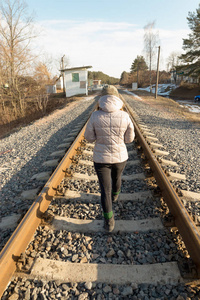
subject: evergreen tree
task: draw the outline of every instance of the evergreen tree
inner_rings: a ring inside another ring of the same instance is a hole
[[[188,74],[195,74],[200,75],[200,3],[198,9],[196,9],[196,13],[190,12],[188,13],[188,17],[187,17],[189,28],[191,29],[191,33],[189,35],[187,39],[183,39],[183,49],[187,52],[179,57],[183,60],[182,61],[187,65],[187,70],[189,70]]]
[[[125,71],[123,71],[120,78],[120,84],[124,85],[129,83],[129,73],[128,73]]]
[[[137,72],[139,70],[147,70],[148,68],[148,67],[143,56],[137,56],[137,57],[133,62],[130,69],[131,71],[131,73]]]

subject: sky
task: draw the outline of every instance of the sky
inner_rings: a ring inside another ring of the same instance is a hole
[[[187,19],[189,12],[195,12],[199,6],[200,0],[102,0],[41,0],[25,0],[28,7],[28,14],[33,15],[35,28],[40,34],[34,41],[34,46],[41,55],[41,60],[55,60],[58,62],[64,54],[67,63],[67,67],[92,66],[91,71],[101,71],[110,76],[120,78],[122,71],[129,72],[132,63],[138,54],[145,57],[144,46],[144,28],[148,23],[155,22],[154,28],[159,37],[159,45],[161,49],[160,62],[160,70],[166,69],[167,59],[172,52],[184,53],[182,47],[184,38],[187,38],[190,31]]]

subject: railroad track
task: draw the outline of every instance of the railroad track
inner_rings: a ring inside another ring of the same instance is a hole
[[[128,146],[129,158],[122,180],[122,192],[119,200],[114,206],[116,225],[112,234],[105,233],[103,229],[103,219],[101,210],[99,189],[92,161],[93,144],[87,143],[84,139],[85,125],[80,132],[80,123],[74,130],[58,147],[58,151],[52,153],[52,159],[44,163],[45,166],[52,166],[58,163],[58,156],[65,155],[0,254],[0,295],[2,295],[8,284],[12,280],[2,299],[7,299],[12,295],[20,293],[21,299],[34,295],[45,298],[45,289],[39,289],[37,279],[48,283],[49,288],[47,292],[49,299],[70,299],[74,297],[78,299],[105,299],[109,295],[118,299],[125,297],[131,297],[140,285],[177,285],[186,281],[197,280],[200,275],[200,235],[192,216],[188,213],[171,183],[176,180],[184,180],[183,174],[164,172],[163,165],[175,166],[174,162],[163,159],[167,152],[162,150],[156,138],[132,111],[131,107],[127,105],[127,110],[131,116],[135,126],[137,140]],[[49,173],[35,174],[36,181],[48,177]],[[181,192],[183,197],[191,197],[195,195]],[[59,283],[61,288],[55,288]],[[99,297],[104,294],[104,298]]]

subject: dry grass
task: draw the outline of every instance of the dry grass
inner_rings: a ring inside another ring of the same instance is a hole
[[[180,100],[184,99],[189,100],[193,100],[195,96],[200,94],[200,86],[196,85],[186,84],[185,82],[185,84],[179,87],[171,92],[170,97],[174,98],[175,99],[180,99]]]
[[[67,105],[72,102],[77,101],[81,99],[81,97],[72,97],[66,98],[63,93],[59,93],[61,94],[57,94],[50,96],[47,104],[45,110],[39,109],[37,104],[35,100],[34,99],[30,99],[27,101],[27,105],[26,114],[24,117],[16,116],[14,115],[12,107],[7,102],[4,108],[1,104],[0,106],[0,138],[1,138],[9,134],[17,129],[43,117],[51,113],[56,109],[65,107]]]
[[[149,92],[144,91],[140,90],[142,91],[134,91],[134,93],[141,97],[150,104],[158,107],[160,106],[166,109],[170,112],[176,114],[177,117],[184,118],[191,122],[194,122],[200,124],[200,115],[199,113],[195,113],[189,112],[187,108],[184,107],[179,105],[176,101],[170,98],[167,98],[159,96],[155,100],[155,95],[149,93]]]

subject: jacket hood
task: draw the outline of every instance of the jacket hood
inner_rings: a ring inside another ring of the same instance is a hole
[[[100,109],[101,109],[106,112],[114,112],[120,110],[123,106],[123,101],[119,98],[113,95],[104,95],[106,96],[102,96],[98,101]]]

